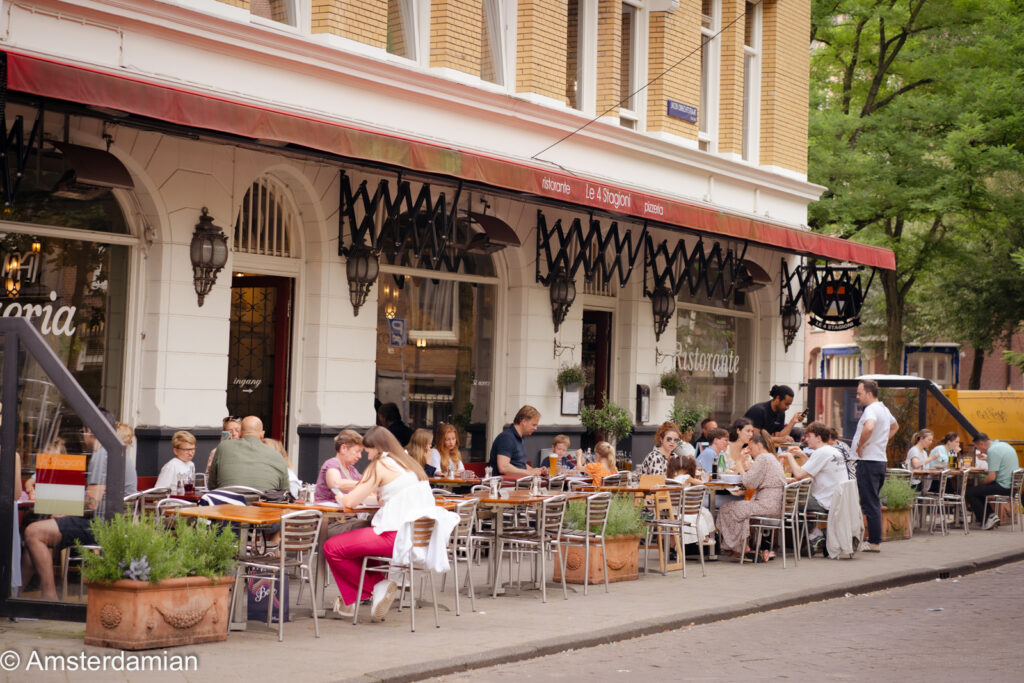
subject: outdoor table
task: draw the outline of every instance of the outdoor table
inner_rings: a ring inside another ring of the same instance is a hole
[[[245,506],[226,504],[223,505],[202,506],[183,508],[174,508],[167,511],[183,517],[199,518],[218,521],[237,523],[241,525],[240,539],[244,542],[250,526],[268,526],[280,522],[284,510],[263,506]],[[245,630],[247,625],[247,602],[236,598],[235,613],[229,616],[228,630]],[[233,591],[245,591],[244,581],[239,576],[236,580]],[[244,544],[238,552],[244,553]]]
[[[498,581],[500,574],[497,565],[497,553],[493,551],[497,546],[497,540],[503,530],[503,513],[505,508],[524,507],[534,507],[557,495],[563,495],[569,500],[586,498],[587,494],[578,492],[572,492],[560,494],[533,494],[527,490],[510,490],[494,498],[489,491],[484,491],[468,494],[460,499],[477,498],[481,507],[486,507],[494,510],[494,533],[495,543],[489,555],[487,583],[491,585]],[[447,498],[446,500],[460,500],[457,498]],[[501,586],[497,592],[502,592]],[[540,581],[545,577],[539,577]]]
[[[442,488],[453,488],[469,487],[480,484],[482,480],[475,476],[464,478],[456,477],[452,478],[446,477],[431,477],[427,480],[431,487]]]

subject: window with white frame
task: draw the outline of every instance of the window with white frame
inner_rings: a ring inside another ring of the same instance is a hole
[[[744,41],[744,95],[742,125],[743,134],[742,143],[742,159],[754,163],[758,163],[759,157],[760,133],[761,60],[762,3],[745,2]]]
[[[713,152],[717,150],[720,64],[720,42],[717,35],[721,27],[721,0],[702,0],[701,33],[701,81],[700,106],[698,116],[699,126],[698,139],[701,151]]]
[[[387,0],[387,25],[386,48],[388,53],[415,61],[422,61],[425,57],[425,53],[429,44],[429,38],[424,36],[423,24],[429,19],[429,3],[422,3],[415,0]]]
[[[583,109],[583,63],[581,45],[581,0],[567,0],[566,67],[566,101],[569,107],[576,109]]]
[[[862,357],[859,347],[851,346],[850,347],[828,348],[823,348],[821,352],[820,375],[822,379],[853,379],[862,375]]]
[[[515,26],[517,19],[517,5],[515,0],[484,0],[481,4],[481,28],[480,79],[500,85],[506,85],[514,81],[514,48]]]
[[[914,351],[908,350],[905,355],[906,374],[928,379],[943,387],[947,387],[956,384],[954,368],[954,359],[959,350],[955,348],[936,350],[927,348]]]

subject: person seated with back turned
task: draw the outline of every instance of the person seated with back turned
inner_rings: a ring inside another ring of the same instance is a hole
[[[532,435],[538,427],[540,415],[536,408],[526,404],[517,411],[512,424],[505,428],[495,439],[490,450],[489,463],[496,475],[516,477],[531,476],[543,474],[544,468],[529,466],[523,438]]]
[[[96,544],[88,516],[55,516],[49,519],[36,521],[26,527],[24,539],[25,552],[22,556],[22,568],[23,592],[36,572],[39,577],[41,596],[42,600],[57,600],[54,576],[52,548],[62,549],[74,545],[76,539],[86,545]],[[103,508],[106,485],[108,453],[88,427],[83,427],[83,448],[91,453],[87,470],[84,509],[89,516]],[[134,463],[126,454],[124,460],[124,482],[122,496],[126,497],[137,492],[137,476]],[[114,429],[116,420],[109,411],[99,407],[100,412]]]
[[[389,402],[381,405],[377,414],[377,424],[386,428],[392,433],[400,444],[407,444],[411,438],[412,434],[412,430],[403,420],[399,407],[394,402]]]
[[[208,479],[208,488],[212,490],[228,486],[246,486],[262,491],[273,489],[289,490],[289,476],[286,463],[275,449],[263,443],[264,432],[262,420],[255,416],[247,416],[241,420],[241,438],[221,442],[217,449],[217,456],[211,466]]]
[[[424,470],[426,477],[443,476],[443,474],[438,475],[437,469],[433,465],[429,464],[430,457],[430,453],[433,449],[432,444],[432,440],[433,436],[429,429],[418,428],[413,433],[409,441],[405,446],[405,450],[409,456],[413,458]]]
[[[315,490],[315,502],[332,501],[339,502],[342,496],[353,489],[363,476],[354,466],[362,456],[363,448],[362,436],[354,430],[344,429],[333,439],[336,452],[335,456],[326,460],[321,467],[317,479]]]
[[[793,426],[806,417],[806,411],[795,414],[787,423],[785,413],[792,404],[794,397],[793,389],[786,385],[773,385],[770,390],[770,401],[755,404],[748,409],[744,417],[750,420],[757,431],[766,430],[775,439],[781,441],[788,439]]]
[[[979,433],[973,442],[982,457],[987,458],[988,472],[981,484],[967,488],[965,494],[966,505],[972,510],[977,521],[987,530],[992,529],[999,525],[1000,517],[994,509],[988,519],[984,519],[985,507],[985,497],[991,495],[1009,496],[1013,470],[1018,467],[1018,459],[1014,448],[1005,442],[993,441],[984,433]],[[1019,501],[1011,501],[1011,505],[1019,504]]]

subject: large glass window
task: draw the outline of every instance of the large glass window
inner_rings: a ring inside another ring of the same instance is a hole
[[[700,150],[714,152],[717,144],[720,60],[720,43],[717,36],[721,23],[721,0],[702,0],[701,35],[701,97],[698,117],[699,125],[699,140]]]
[[[744,65],[744,98],[742,124],[743,132],[742,159],[757,164],[759,157],[760,129],[761,65],[761,4],[748,2],[745,4]]]
[[[445,279],[396,275],[383,273],[379,284],[376,368],[376,397],[382,403],[396,403],[409,426],[433,429],[441,422],[454,423],[463,428],[470,423],[486,423],[490,412],[494,340],[495,289],[493,285]],[[389,322],[396,318],[406,321],[409,337],[407,347],[393,346]]]
[[[727,424],[745,412],[749,406],[751,394],[751,380],[754,374],[752,340],[754,327],[750,318],[735,316],[726,311],[714,312],[707,310],[680,308],[677,313],[677,335],[678,367],[687,381],[687,399],[709,406],[714,417],[720,424]]]

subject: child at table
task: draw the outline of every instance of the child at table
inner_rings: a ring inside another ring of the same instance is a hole
[[[687,456],[675,455],[669,459],[667,466],[666,479],[676,481],[684,486],[699,485],[703,483],[697,476],[697,465],[696,461],[693,457]]]
[[[424,470],[427,477],[433,477],[437,473],[437,469],[429,463],[430,452],[432,448],[432,435],[430,431],[426,429],[420,428],[414,431],[409,442],[406,446],[406,451]],[[441,475],[445,474],[442,470]]]
[[[615,453],[613,448],[609,442],[603,441],[595,445],[594,452],[596,457],[595,462],[587,463],[583,468],[584,472],[593,478],[595,485],[599,486],[603,478],[610,475],[619,473],[615,463]]]

